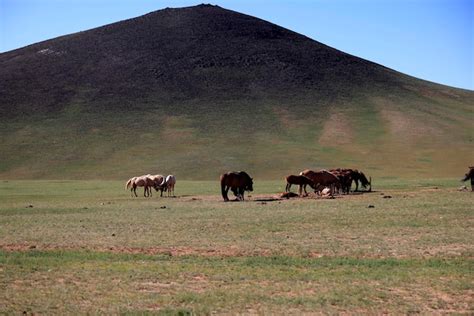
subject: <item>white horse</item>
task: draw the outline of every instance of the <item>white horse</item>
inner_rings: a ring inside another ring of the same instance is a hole
[[[125,187],[126,189],[130,188],[132,197],[134,193],[135,197],[137,197],[136,191],[137,187],[144,187],[144,197],[152,196],[151,195],[151,190],[150,188],[154,186],[154,181],[148,176],[150,175],[143,175],[145,176],[134,177],[129,179],[126,183]]]
[[[162,188],[164,188],[164,190],[168,192],[168,197],[171,196],[171,193],[174,197],[174,189],[176,182],[176,177],[173,175],[168,175],[162,182],[159,186]]]

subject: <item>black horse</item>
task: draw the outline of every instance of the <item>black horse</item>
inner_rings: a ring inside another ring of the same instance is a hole
[[[227,194],[230,188],[238,200],[244,200],[244,191],[253,191],[253,180],[247,173],[243,171],[238,172],[229,172],[224,174],[220,176],[221,187],[221,191],[224,201],[230,201]]]
[[[359,181],[360,181],[363,188],[367,188],[368,185],[369,187],[369,191],[371,191],[371,178],[370,181],[368,180],[363,172],[357,170],[353,170],[352,175],[351,173],[352,178],[356,185],[356,187],[355,191],[358,191],[359,185]]]
[[[469,167],[469,172],[465,174],[465,177],[460,181],[468,181],[466,180],[470,179],[471,185],[471,190],[474,191],[474,166],[470,166],[472,167]]]

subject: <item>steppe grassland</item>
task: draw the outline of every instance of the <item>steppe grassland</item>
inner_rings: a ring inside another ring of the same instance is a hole
[[[457,192],[458,179],[416,181],[385,179],[373,183],[376,192],[339,198],[333,200],[303,199],[276,201],[255,201],[270,198],[285,188],[282,181],[258,181],[247,203],[222,203],[217,181],[181,181],[177,187],[178,198],[131,198],[120,181],[0,181],[0,226],[2,307],[2,312],[127,312],[158,311],[162,313],[182,311],[207,312],[310,311],[386,311],[390,312],[435,311],[473,311],[473,233],[472,192]]]

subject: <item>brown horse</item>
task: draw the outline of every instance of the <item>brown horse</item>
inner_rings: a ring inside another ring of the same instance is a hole
[[[474,166],[470,166],[469,169],[468,173],[466,173],[464,178],[461,181],[465,182],[466,181],[469,179],[470,179],[471,187],[471,189],[474,193]]]
[[[344,193],[349,194],[350,190],[353,179],[353,171],[350,169],[343,169],[340,168],[336,169],[331,169],[330,172],[334,174],[339,180],[341,184],[341,188],[343,195]]]
[[[336,175],[340,179],[342,187],[343,192],[349,194],[352,185],[352,181],[354,181],[356,185],[355,193],[357,192],[359,187],[359,180],[363,188],[367,188],[369,185],[369,191],[371,191],[371,180],[369,181],[366,177],[364,173],[354,169],[336,168],[338,169],[331,169],[330,172]]]
[[[290,192],[291,188],[291,185],[296,184],[294,185],[299,185],[299,195],[302,196],[302,190],[304,190],[306,197],[308,194],[306,190],[306,186],[308,185],[316,191],[316,187],[314,182],[309,178],[305,176],[301,175],[290,175],[285,178],[287,183],[286,186],[285,192]]]
[[[221,190],[222,196],[225,202],[229,201],[228,194],[230,188],[238,200],[244,200],[244,191],[253,191],[253,180],[247,173],[243,171],[237,172],[229,172],[224,174],[220,176]]]
[[[335,191],[335,189],[337,189],[341,188],[341,184],[339,180],[335,175],[330,172],[326,170],[316,171],[314,171],[307,169],[300,173],[300,175],[306,176],[314,182],[315,186],[320,188],[329,187],[331,190],[331,195],[333,195]]]

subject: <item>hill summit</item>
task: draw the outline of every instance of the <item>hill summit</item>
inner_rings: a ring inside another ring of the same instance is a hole
[[[472,127],[467,117],[472,111],[474,93],[420,80],[337,50],[299,34],[260,19],[211,5],[200,5],[192,7],[159,10],[140,17],[53,39],[0,54],[0,112],[3,135],[0,145],[5,156],[0,157],[0,177],[74,178],[121,177],[135,173],[168,170],[186,178],[214,178],[223,170],[246,169],[269,179],[304,167],[359,166],[383,175],[381,164],[388,164],[390,170],[387,174],[428,174],[442,166],[450,166],[443,175],[468,162],[463,157],[472,153],[468,147],[472,141]],[[446,156],[446,147],[461,153],[453,157]]]

